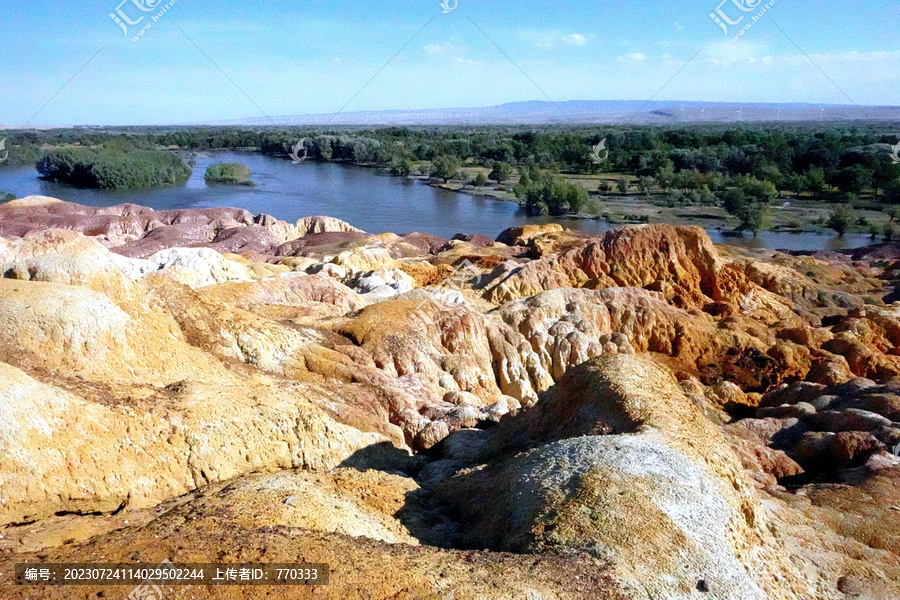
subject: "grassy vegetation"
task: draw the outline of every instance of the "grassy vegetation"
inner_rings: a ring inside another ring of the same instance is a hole
[[[381,167],[395,176],[429,177],[436,186],[517,201],[535,213],[605,215],[611,219],[689,220],[696,218],[755,232],[768,227],[786,230],[822,230],[829,227],[830,214],[845,205],[858,214],[845,226],[840,218],[835,221],[845,232],[881,230],[895,227],[886,210],[900,201],[900,167],[889,158],[900,123],[839,123],[569,127],[388,127],[377,129],[361,127],[323,128],[132,128],[116,134],[95,130],[62,130],[8,133],[11,156],[21,148],[62,147],[78,144],[92,148],[131,144],[133,153],[163,149],[198,150],[248,149],[285,158],[298,139],[305,138],[309,159]],[[57,170],[76,182],[83,174],[65,164]],[[603,160],[591,154],[601,140],[605,140]]]
[[[42,158],[43,153],[39,145],[29,142],[24,142],[17,145],[7,145],[6,149],[7,155],[6,159],[0,164],[0,168],[21,166],[26,165],[34,165]],[[5,139],[4,135],[0,135],[0,139]]]
[[[527,211],[530,215],[561,215],[567,212],[579,213],[589,199],[589,194],[585,188],[569,182],[556,174],[544,171],[534,166],[522,173],[517,184],[513,189],[517,198],[524,203]]]
[[[215,183],[239,185],[255,185],[250,179],[252,172],[250,168],[240,163],[235,162],[231,163],[224,163],[219,162],[209,165],[205,174],[205,179],[207,183]]]

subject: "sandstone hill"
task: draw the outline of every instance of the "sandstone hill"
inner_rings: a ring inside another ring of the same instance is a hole
[[[844,254],[790,254],[715,246],[699,227],[629,226],[593,238],[555,226],[513,228],[497,237],[371,234],[329,217],[310,217],[293,224],[235,209],[155,211],[135,205],[90,208],[40,196],[0,204],[0,583],[3,598],[125,598],[130,588],[14,586],[11,567],[20,562],[329,562],[331,585],[320,588],[168,587],[165,598],[566,599],[900,599],[900,303],[896,303],[900,249],[889,244]]]

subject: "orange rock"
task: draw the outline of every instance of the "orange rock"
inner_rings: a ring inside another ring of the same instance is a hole
[[[520,246],[527,245],[533,238],[546,234],[563,232],[564,228],[561,225],[554,223],[542,225],[528,225],[512,227],[503,231],[496,239],[496,241],[510,246]]]

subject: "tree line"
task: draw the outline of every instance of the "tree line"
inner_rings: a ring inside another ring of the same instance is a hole
[[[157,150],[138,149],[126,140],[117,140],[95,148],[71,147],[48,151],[37,161],[36,168],[42,177],[78,186],[118,190],[131,190],[182,183],[191,175],[192,170],[179,154]]]
[[[890,149],[896,142],[900,124],[854,122],[843,124],[783,124],[574,127],[408,127],[275,128],[207,127],[91,129],[9,132],[10,158],[19,161],[41,147],[77,144],[88,147],[131,144],[130,153],[174,149],[191,151],[244,149],[276,156],[287,156],[301,139],[310,159],[381,167],[400,177],[416,172],[444,181],[462,180],[461,166],[487,167],[490,173],[468,183],[485,185],[487,178],[500,185],[519,176],[516,194],[531,212],[577,211],[585,196],[566,188],[562,174],[594,175],[605,173],[625,174],[635,179],[638,194],[657,187],[675,204],[719,204],[738,218],[742,227],[757,231],[769,206],[784,193],[852,205],[864,197],[879,203],[900,203],[900,166],[891,159]],[[53,173],[66,173],[72,159],[56,157],[47,165]],[[599,162],[592,149],[603,140],[608,154]],[[634,184],[623,178],[616,186],[620,193],[627,193]],[[115,163],[114,157],[104,154],[102,163]],[[129,181],[113,181],[117,185],[130,185]]]

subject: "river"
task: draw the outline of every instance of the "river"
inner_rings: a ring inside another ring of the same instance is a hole
[[[80,188],[41,180],[33,167],[0,167],[0,188],[18,196],[43,195],[91,206],[109,206],[122,203],[133,203],[157,209],[200,208],[223,206],[243,208],[254,214],[265,213],[290,222],[312,215],[332,216],[372,233],[393,232],[402,234],[417,231],[448,237],[460,232],[494,237],[508,227],[530,223],[558,222],[564,226],[598,234],[616,227],[602,221],[527,216],[515,203],[477,197],[435,188],[419,181],[387,176],[374,169],[309,161],[296,165],[288,161],[254,153],[218,152],[196,156],[191,178],[182,186],[123,192]],[[831,250],[860,247],[872,243],[868,235],[847,235],[843,238],[825,234],[809,233],[763,232],[757,237],[733,235],[728,231],[708,230],[713,242],[751,247],[793,250]],[[252,169],[255,187],[207,185],[204,180],[206,166],[215,161],[243,163]]]

